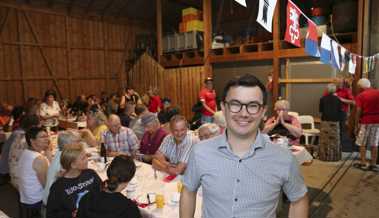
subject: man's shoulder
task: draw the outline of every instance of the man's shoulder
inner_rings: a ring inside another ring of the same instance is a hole
[[[210,152],[217,150],[217,148],[223,144],[223,141],[225,136],[221,135],[208,139],[200,141],[197,143],[193,145],[193,151],[194,153],[198,153],[205,154],[203,153],[210,154],[212,153]]]
[[[261,154],[266,155],[267,158],[274,160],[285,160],[290,161],[292,157],[291,151],[289,149],[282,147],[279,145],[273,143],[270,139],[268,135],[264,134],[261,135],[262,139],[261,141],[262,145],[262,149],[263,147]]]

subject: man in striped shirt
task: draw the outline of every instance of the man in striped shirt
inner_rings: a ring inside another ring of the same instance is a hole
[[[259,132],[259,126],[267,110],[267,94],[264,86],[254,75],[245,75],[229,81],[224,89],[221,107],[225,117],[227,128],[224,134],[198,143],[192,149],[183,179],[183,187],[180,202],[180,218],[194,218],[197,190],[201,185],[203,194],[202,218],[246,218],[250,217],[259,218],[275,218],[281,191],[283,191],[291,202],[290,206],[289,217],[300,218],[308,218],[308,206],[307,189],[302,178],[297,161],[288,149],[282,148],[272,143],[267,135]]]
[[[189,154],[193,145],[197,143],[199,140],[192,132],[188,130],[188,123],[184,116],[176,115],[171,118],[170,122],[170,126],[171,134],[165,137],[159,149],[156,153],[152,162],[153,168],[167,173],[171,175],[176,175],[183,174],[184,170],[185,170]]]

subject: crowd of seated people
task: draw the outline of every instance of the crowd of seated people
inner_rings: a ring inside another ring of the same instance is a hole
[[[106,215],[121,207],[126,208],[117,217],[125,217],[123,214],[130,214],[126,217],[140,217],[138,209],[134,203],[120,193],[132,178],[135,172],[135,166],[133,160],[141,161],[147,164],[151,164],[154,169],[173,175],[183,174],[192,146],[198,142],[221,134],[225,126],[221,113],[217,113],[220,124],[204,124],[199,130],[191,131],[187,120],[181,113],[178,106],[173,106],[171,100],[166,97],[161,100],[155,89],[150,90],[148,95],[141,96],[131,88],[127,88],[117,93],[108,96],[104,93],[99,97],[95,95],[79,95],[73,103],[64,98],[60,102],[54,90],[47,90],[42,99],[30,98],[23,106],[12,106],[8,104],[2,104],[0,108],[0,123],[3,131],[11,131],[10,136],[4,141],[0,158],[0,184],[11,183],[20,194],[20,201],[22,217],[45,217],[49,218],[70,217],[111,217]],[[104,185],[95,171],[88,169],[87,148],[92,147],[99,148],[105,146],[106,156],[115,156],[107,171],[108,179]],[[78,129],[65,129],[58,124],[62,120],[76,122],[85,121],[86,127]],[[103,203],[101,208],[95,203],[99,201]],[[81,186],[86,183],[86,187]]]

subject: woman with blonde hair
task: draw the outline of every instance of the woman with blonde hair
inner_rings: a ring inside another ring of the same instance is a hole
[[[79,143],[71,144],[65,145],[61,155],[60,162],[64,172],[62,177],[58,178],[51,188],[47,203],[47,207],[46,218],[59,218],[76,217],[76,214],[81,198],[89,192],[99,192],[101,189],[101,180],[97,173],[91,169],[88,169],[88,161],[86,152],[85,152],[83,144]]]

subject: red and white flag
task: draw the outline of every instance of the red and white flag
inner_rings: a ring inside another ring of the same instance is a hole
[[[293,2],[289,0],[287,6],[287,25],[285,37],[285,41],[289,42],[294,45],[298,47],[301,47],[300,40],[300,32],[299,19],[302,12],[300,10]]]

